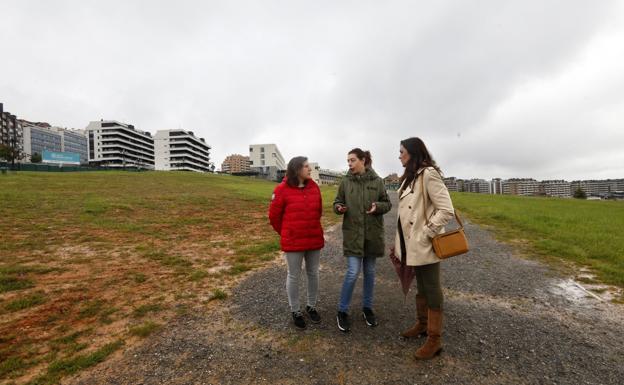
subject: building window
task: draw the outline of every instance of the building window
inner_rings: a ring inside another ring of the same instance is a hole
[[[260,149],[260,153],[261,151],[263,154],[264,150],[264,147],[261,147]]]
[[[260,154],[260,158],[263,159],[265,159],[265,154]]]
[[[250,147],[249,151],[252,152],[253,152],[253,147]]]
[[[263,166],[265,165],[265,161],[263,159],[261,162],[262,167]]]

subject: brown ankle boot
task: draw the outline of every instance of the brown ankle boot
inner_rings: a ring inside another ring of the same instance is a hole
[[[428,335],[427,339],[424,345],[419,348],[415,353],[415,358],[421,360],[430,359],[441,352],[442,348],[441,339],[443,316],[442,309],[428,309],[428,327],[427,331]]]
[[[427,311],[428,311],[426,297],[417,295],[416,298],[416,316],[417,320],[415,324],[410,328],[402,332],[401,335],[406,338],[418,337],[422,335],[426,335],[427,331],[427,318],[428,320]]]

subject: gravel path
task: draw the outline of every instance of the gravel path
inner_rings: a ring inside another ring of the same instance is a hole
[[[291,326],[285,288],[286,265],[281,259],[272,267],[253,273],[243,280],[223,306],[217,307],[207,313],[181,316],[143,344],[67,382],[79,384],[382,384],[624,384],[624,311],[621,305],[614,305],[566,288],[568,278],[540,263],[515,257],[512,248],[495,240],[489,232],[469,223],[465,226],[472,248],[470,253],[445,262],[443,266],[443,282],[445,297],[444,351],[440,357],[426,362],[415,362],[411,355],[425,339],[403,340],[398,333],[413,321],[415,305],[412,292],[405,303],[391,265],[386,258],[378,260],[375,308],[380,324],[377,328],[368,328],[359,317],[361,302],[361,277],[354,294],[352,331],[345,335],[336,329],[334,317],[345,266],[341,248],[341,236],[339,227],[327,231],[328,242],[322,253],[320,311],[324,321],[301,332]],[[395,209],[385,217],[388,246],[394,238],[396,214]]]

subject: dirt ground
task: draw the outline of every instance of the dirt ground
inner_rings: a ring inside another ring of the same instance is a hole
[[[512,247],[496,241],[488,231],[468,223],[466,228],[472,248],[471,252],[443,263],[443,282],[445,297],[444,352],[432,361],[416,362],[411,355],[425,339],[404,340],[398,334],[413,322],[415,306],[412,293],[404,300],[392,267],[387,258],[378,259],[374,307],[380,322],[377,328],[368,328],[360,318],[361,296],[361,278],[355,291],[351,310],[353,325],[350,333],[344,334],[335,326],[335,311],[345,267],[339,226],[327,232],[327,244],[321,256],[321,297],[318,306],[323,318],[321,323],[300,331],[292,327],[285,289],[286,266],[281,259],[266,268],[249,274],[222,304],[203,312],[191,312],[179,316],[139,346],[118,353],[112,358],[89,371],[63,381],[68,384],[415,384],[621,384],[624,374],[624,307],[601,299],[582,290],[563,273],[537,261],[520,258]],[[386,218],[387,242],[394,238],[396,213],[394,209]],[[306,294],[302,281],[301,297]]]

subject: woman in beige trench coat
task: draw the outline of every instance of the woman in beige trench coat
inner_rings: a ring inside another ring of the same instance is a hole
[[[416,323],[401,334],[405,337],[416,337],[426,334],[428,339],[415,353],[416,359],[429,359],[441,352],[442,314],[443,295],[440,282],[440,260],[433,251],[431,239],[436,235],[444,232],[444,226],[454,217],[454,210],[448,190],[444,183],[439,169],[421,139],[417,138],[409,138],[401,141],[399,158],[405,170],[401,178],[401,186],[399,190],[398,221],[395,243],[395,252],[399,258],[404,254],[407,266],[414,266],[417,284],[416,305]]]

